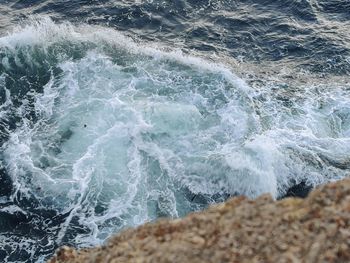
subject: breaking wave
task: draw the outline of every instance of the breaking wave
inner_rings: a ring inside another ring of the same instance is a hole
[[[96,26],[64,24],[57,24],[49,19],[35,20],[0,39],[1,159],[2,181],[12,184],[9,194],[0,198],[1,213],[6,226],[10,227],[11,215],[21,222],[14,231],[1,229],[0,241],[5,244],[4,261],[26,261],[30,258],[40,262],[57,247],[63,244],[86,246],[99,244],[112,234],[126,227],[134,226],[163,217],[180,217],[236,194],[253,197],[269,192],[275,199],[284,196],[290,187],[303,182],[312,186],[346,177],[350,169],[350,106],[349,87],[342,86],[316,85],[305,87],[290,87],[265,84],[260,88],[251,87],[236,75],[226,66],[163,47],[135,41],[114,30]]]

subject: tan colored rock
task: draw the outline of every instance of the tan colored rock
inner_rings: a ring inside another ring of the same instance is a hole
[[[106,246],[77,251],[67,247],[62,247],[48,263],[68,262],[72,263],[89,262],[101,262],[107,263],[118,262],[156,262],[201,262],[289,262],[293,263],[326,262],[350,262],[350,179],[323,186],[311,193],[307,199],[288,198],[275,202],[267,194],[253,201],[243,197],[237,197],[209,208],[205,211],[191,214],[184,218],[171,221],[167,220],[161,220],[152,224],[146,224],[135,229],[129,229],[110,239]]]

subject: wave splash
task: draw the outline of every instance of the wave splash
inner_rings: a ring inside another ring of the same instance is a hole
[[[19,261],[21,250],[32,251],[30,257],[40,262],[56,247],[66,243],[78,246],[98,245],[113,233],[161,217],[179,217],[236,194],[242,194],[254,197],[267,192],[276,198],[283,196],[290,187],[301,182],[314,185],[343,178],[348,175],[350,166],[350,101],[346,87],[323,87],[317,86],[294,89],[267,85],[262,89],[253,89],[224,66],[186,55],[180,52],[138,43],[113,30],[86,25],[56,24],[47,18],[34,22],[0,39],[1,140],[1,168],[12,181],[11,194],[2,200],[1,212],[10,215],[20,214],[30,219],[29,225],[37,225],[48,230],[39,242],[35,234],[28,232],[26,240],[20,242],[23,249],[19,249],[15,260],[7,253],[3,261]],[[0,239],[15,248],[19,240],[7,230]],[[46,218],[46,222],[39,222],[30,213]]]

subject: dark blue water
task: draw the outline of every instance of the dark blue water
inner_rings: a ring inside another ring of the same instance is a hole
[[[0,0],[0,262],[42,262],[63,244],[82,247],[100,244],[116,231],[162,217],[178,217],[240,193],[253,197],[268,192],[278,199],[288,195],[305,195],[305,190],[322,183],[340,179],[350,174],[350,0],[238,1],[229,0],[195,1],[102,1]]]
[[[242,57],[246,61],[260,62],[264,61],[279,62],[287,62],[291,60],[298,66],[317,72],[329,72],[333,74],[346,74],[350,71],[348,59],[349,53],[349,13],[350,5],[349,1],[239,1],[227,0],[225,1],[122,1],[115,2],[109,1],[5,1],[0,11],[5,20],[2,24],[9,25],[20,22],[31,14],[48,14],[58,21],[82,22],[86,23],[112,27],[143,39],[156,41],[183,48],[211,52],[224,53],[235,58]]]

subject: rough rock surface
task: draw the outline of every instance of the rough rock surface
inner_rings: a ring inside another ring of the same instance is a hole
[[[146,224],[135,229],[126,230],[113,238],[103,247],[89,249],[77,251],[71,248],[65,247],[61,248],[49,262],[53,263],[64,262],[189,262],[303,262],[311,263],[316,262],[350,262],[350,179],[323,186],[312,192],[307,199],[287,198],[276,202],[272,200],[270,196],[265,195],[255,200],[250,200],[244,197],[237,197],[218,205],[213,206],[205,211],[191,214],[185,218],[174,220],[161,220],[155,223]]]

